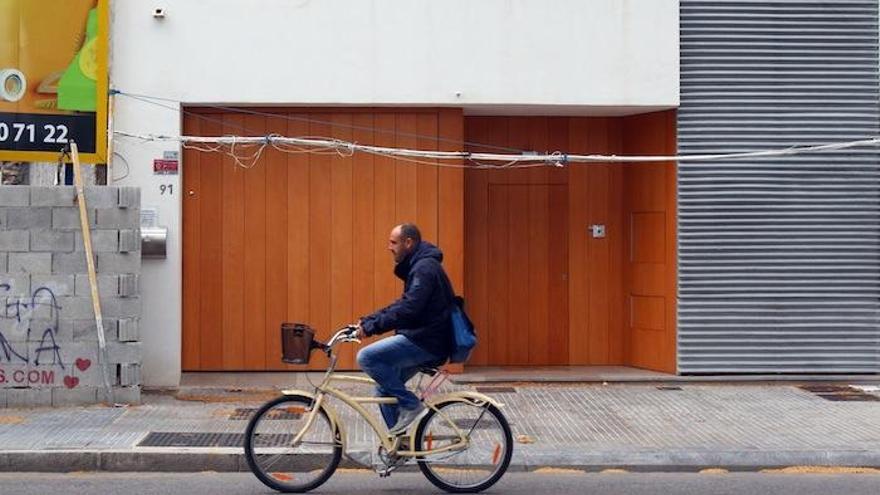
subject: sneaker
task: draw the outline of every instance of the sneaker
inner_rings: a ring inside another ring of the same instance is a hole
[[[389,431],[390,434],[395,435],[399,435],[405,433],[406,429],[417,419],[418,419],[427,408],[420,402],[417,407],[413,409],[405,409],[401,408],[400,410],[398,419],[396,423]]]

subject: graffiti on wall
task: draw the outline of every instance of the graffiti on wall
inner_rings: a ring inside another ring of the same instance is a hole
[[[62,358],[62,348],[57,339],[60,317],[61,307],[53,291],[47,287],[38,287],[27,297],[8,297],[5,304],[0,304],[0,322],[6,323],[0,327],[0,387],[10,387],[63,386],[73,388],[79,385],[80,380],[64,362]],[[90,359],[79,357],[74,362],[75,369],[85,372],[92,364]],[[10,284],[0,283],[0,298],[11,290]]]

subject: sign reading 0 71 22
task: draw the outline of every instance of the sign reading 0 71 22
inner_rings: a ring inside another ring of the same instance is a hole
[[[108,9],[109,0],[0,0],[0,161],[55,161],[63,147],[72,140],[76,140],[82,161],[88,163],[106,163],[107,97],[108,92],[107,55],[109,22]]]

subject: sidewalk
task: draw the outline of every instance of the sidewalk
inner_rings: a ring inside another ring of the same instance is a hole
[[[880,401],[832,401],[791,384],[705,384],[677,383],[672,386],[641,384],[559,384],[449,385],[453,388],[484,389],[502,402],[516,439],[512,469],[529,470],[545,467],[569,467],[593,471],[614,468],[646,471],[693,470],[717,467],[736,470],[808,465],[880,467]],[[122,408],[92,407],[0,409],[0,471],[234,471],[247,469],[240,447],[247,412],[236,409],[258,407],[261,402],[275,395],[275,391],[193,389],[169,393],[145,393],[143,405]],[[349,449],[371,449],[366,423],[336,404],[348,426]],[[867,389],[873,396],[880,396],[875,387]],[[194,447],[198,440],[208,447]],[[852,398],[851,392],[837,397]]]

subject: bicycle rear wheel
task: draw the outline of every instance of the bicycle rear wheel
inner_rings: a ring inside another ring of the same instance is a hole
[[[342,455],[341,438],[324,409],[319,410],[315,420],[299,443],[294,445],[293,441],[297,434],[305,428],[313,400],[305,396],[282,396],[263,405],[250,420],[245,433],[245,454],[249,467],[259,480],[271,488],[283,492],[305,492],[316,488],[328,480],[337,468]]]
[[[489,488],[501,478],[508,468],[513,453],[513,440],[509,424],[499,409],[490,404],[476,405],[471,402],[444,402],[436,406],[439,412],[432,410],[427,413],[420,423],[415,435],[415,451],[427,451],[457,444],[460,439],[456,428],[465,434],[469,441],[463,450],[444,452],[417,457],[419,468],[429,481],[439,488],[452,493],[475,493]]]

